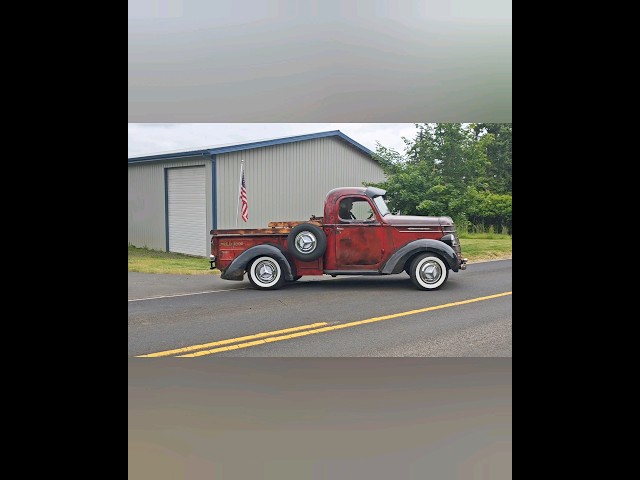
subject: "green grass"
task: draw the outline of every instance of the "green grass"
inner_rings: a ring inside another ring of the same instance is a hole
[[[178,274],[200,275],[220,273],[219,270],[209,270],[209,258],[198,257],[176,253],[170,253],[131,246],[128,246],[128,271],[132,272],[153,273]]]
[[[164,252],[131,246],[128,246],[128,271],[135,272],[152,273],[200,275],[213,274],[219,274],[220,270],[210,270],[208,258],[191,256],[182,254]],[[512,239],[509,235],[495,234],[466,234],[460,239],[463,257],[468,258],[468,263],[484,260],[507,258],[511,258],[512,250]]]
[[[510,240],[511,236],[507,234],[495,233],[492,231],[487,232],[478,233],[464,232],[458,232],[458,237],[461,239],[489,239],[506,240]]]
[[[479,238],[475,235],[467,233],[466,238],[460,238],[461,247],[463,256],[467,258],[469,263],[482,260],[511,258],[512,254],[512,238],[504,234],[504,238]],[[481,237],[485,234],[480,234],[477,236]]]

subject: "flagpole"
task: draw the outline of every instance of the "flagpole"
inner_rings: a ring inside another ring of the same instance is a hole
[[[236,229],[238,225],[238,213],[240,201],[240,192],[242,180],[242,176],[243,166],[244,161],[242,158],[241,162],[239,179],[238,184],[237,205],[236,212],[235,223]]]

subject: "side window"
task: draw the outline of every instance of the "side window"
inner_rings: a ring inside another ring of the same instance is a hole
[[[372,218],[373,212],[371,204],[365,199],[354,197],[350,197],[341,200],[339,207],[339,216],[341,221],[355,223],[362,222]]]
[[[354,198],[345,198],[340,201],[339,208],[339,216],[340,220],[345,221],[350,221],[356,218],[352,211],[353,209]]]
[[[359,199],[356,201],[354,201],[353,205],[352,212],[358,221],[364,221],[373,218],[372,215],[373,211],[371,206],[369,202],[363,199]]]

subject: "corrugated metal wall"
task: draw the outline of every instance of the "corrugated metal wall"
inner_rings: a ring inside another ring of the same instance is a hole
[[[178,161],[160,162],[146,162],[128,165],[128,243],[140,247],[145,247],[164,251],[166,247],[165,179],[164,172],[165,168],[205,165],[206,193],[207,203],[206,208],[207,227],[206,232],[203,236],[203,243],[202,256],[209,256],[209,237],[208,233],[212,227],[212,207],[210,199],[212,198],[211,161],[209,157],[189,157]]]
[[[326,192],[334,188],[344,186],[362,186],[362,181],[379,182],[385,179],[382,167],[362,152],[336,138],[330,137],[217,155],[217,195],[218,229],[235,228],[240,168],[241,159],[245,159],[245,175],[249,206],[249,220],[246,224],[237,214],[237,227],[242,228],[265,228],[270,221],[307,220],[311,215],[322,216]]]

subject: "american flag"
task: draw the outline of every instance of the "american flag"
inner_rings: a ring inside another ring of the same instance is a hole
[[[242,176],[240,194],[241,204],[242,202],[241,209],[241,216],[244,222],[248,222],[248,205],[246,185],[245,180],[244,167],[242,171]]]

